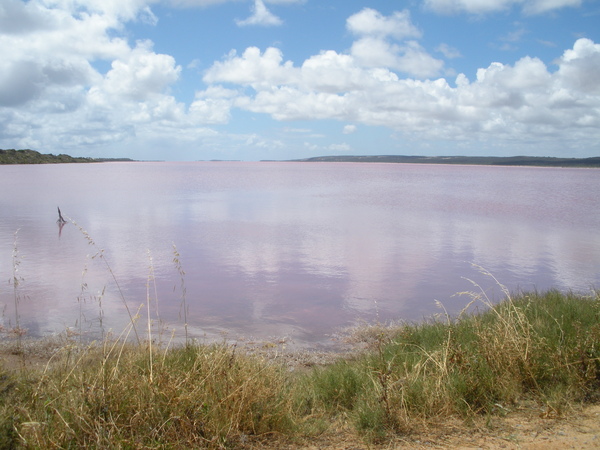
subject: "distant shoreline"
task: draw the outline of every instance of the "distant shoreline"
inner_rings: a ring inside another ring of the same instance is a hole
[[[323,156],[301,159],[289,160],[293,162],[346,162],[369,163],[402,163],[435,164],[474,165],[517,166],[564,167],[600,168],[600,157],[578,158],[541,157],[527,156],[495,157],[489,156],[436,156],[432,157],[422,156],[388,155],[366,156],[347,156]]]
[[[101,158],[79,157],[74,157],[64,154],[55,155],[51,154],[43,154],[37,151],[28,149],[16,150],[12,149],[4,150],[0,149],[0,165],[19,164],[49,164],[72,163],[89,163],[110,162],[125,161],[130,162],[135,160],[127,158]]]
[[[480,165],[499,166],[561,167],[586,168],[600,168],[600,156],[584,158],[564,158],[554,157],[520,156],[501,157],[497,156],[420,156],[398,155],[340,155],[336,156],[322,156],[299,159],[285,160],[263,160],[259,162],[336,162],[426,164]],[[11,149],[7,150],[0,149],[0,165],[15,164],[44,164],[77,163],[124,162],[138,162],[129,158],[108,158],[74,157],[64,154],[55,155],[51,154],[43,154],[37,151],[28,149],[18,150]],[[238,160],[210,160],[210,162],[238,162]],[[155,162],[165,162],[163,161],[151,161]]]

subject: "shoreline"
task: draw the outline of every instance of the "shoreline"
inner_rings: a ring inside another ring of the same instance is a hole
[[[534,402],[528,401],[505,410],[502,414],[491,417],[476,417],[466,422],[452,415],[441,416],[418,431],[393,437],[383,442],[365,443],[364,439],[346,424],[334,420],[325,431],[315,436],[290,438],[286,436],[248,436],[245,444],[237,448],[260,449],[284,449],[337,450],[341,448],[376,449],[404,448],[418,450],[434,448],[447,449],[466,449],[477,448],[484,449],[503,448],[509,450],[558,450],[574,448],[589,450],[600,448],[600,404],[572,405],[562,413],[547,410]],[[27,338],[23,341],[25,352],[21,354],[14,354],[16,339],[3,336],[0,340],[0,371],[16,373],[45,373],[50,367],[49,361],[64,347],[73,343],[73,337],[57,336],[38,338]],[[254,347],[243,347],[243,351],[255,357],[268,359],[277,364],[284,364],[289,372],[308,372],[318,366],[325,366],[343,358],[349,358],[366,349],[354,349],[346,352],[321,354],[299,351],[280,353],[276,347],[264,344]],[[22,428],[21,433],[26,440],[32,430]]]
[[[323,353],[290,349],[285,341],[185,342],[181,345],[140,340],[132,343],[121,336],[81,344],[77,335],[66,333],[40,339],[6,335],[0,342],[0,437],[4,432],[11,446],[132,446],[139,448],[158,445],[176,448],[330,449],[349,448],[499,448],[540,450],[570,448],[592,449],[600,447],[600,290],[585,296],[554,291],[509,297],[497,304],[486,303],[488,310],[414,324],[362,327],[347,335],[347,351]]]

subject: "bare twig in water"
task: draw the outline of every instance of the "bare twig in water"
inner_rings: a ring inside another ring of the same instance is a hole
[[[59,207],[57,207],[58,211],[59,219],[58,217],[57,223],[63,224],[67,222],[66,221],[63,217],[61,213],[61,211]]]

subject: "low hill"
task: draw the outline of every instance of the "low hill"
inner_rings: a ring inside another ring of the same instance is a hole
[[[68,163],[86,163],[110,161],[132,161],[127,158],[112,159],[102,158],[73,157],[65,154],[54,155],[52,154],[42,154],[37,151],[28,149],[18,150],[11,149],[5,150],[0,149],[0,164],[45,164]]]
[[[303,162],[358,162],[401,163],[438,164],[489,165],[520,166],[574,167],[600,167],[600,157],[580,158],[533,157],[529,156],[496,157],[480,156],[471,157],[465,156],[438,156],[434,157],[420,156],[388,155],[379,155],[375,156],[324,156],[295,160],[292,161]]]

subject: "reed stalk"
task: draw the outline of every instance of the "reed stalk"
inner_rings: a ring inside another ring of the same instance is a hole
[[[148,344],[149,362],[149,382],[153,383],[153,351],[152,347],[153,343],[152,332],[152,323],[150,311],[151,307],[150,284],[152,283],[154,287],[155,300],[157,304],[158,300],[154,268],[152,257],[150,250],[148,250],[149,266],[149,271],[146,286],[146,299],[147,321]],[[157,311],[158,313],[158,303],[157,305]]]
[[[21,260],[18,249],[18,237],[19,229],[17,229],[14,234],[14,238],[12,256],[12,277],[11,281],[13,288],[13,292],[15,315],[15,326],[12,328],[17,337],[18,352],[22,353],[22,335],[25,334],[25,330],[21,328],[19,309],[20,298],[19,287],[23,279],[18,272],[21,262]]]
[[[136,319],[132,314],[123,292],[121,288],[120,284],[105,255],[104,250],[99,248],[88,232],[79,225],[71,218],[67,217],[70,222],[77,227],[87,241],[89,245],[93,246],[98,251],[92,257],[93,260],[97,257],[104,263],[105,267],[113,280],[118,291],[121,300],[127,312],[137,342],[141,347],[141,341],[136,326]]]
[[[173,262],[178,273],[180,277],[181,302],[180,305],[180,318],[183,311],[184,328],[185,334],[185,343],[187,347],[189,345],[188,324],[188,308],[186,300],[186,294],[187,292],[185,282],[185,272],[182,267],[180,254],[177,249],[176,245],[174,243],[172,244],[173,250]]]

